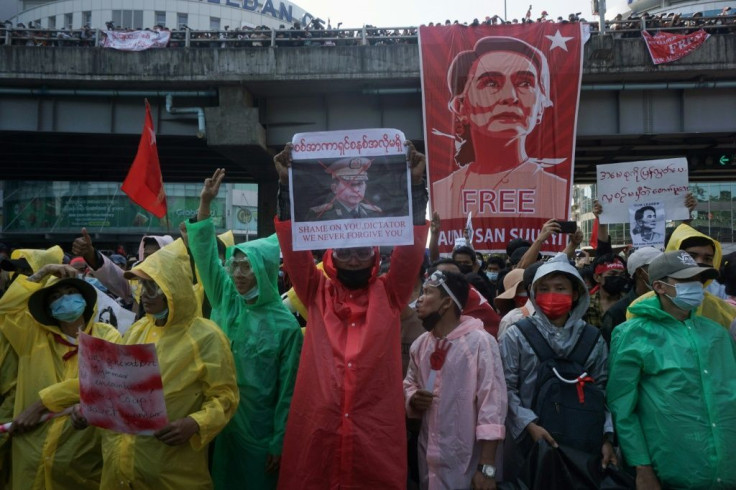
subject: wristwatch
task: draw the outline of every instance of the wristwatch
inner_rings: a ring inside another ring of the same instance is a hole
[[[495,478],[496,470],[496,469],[493,465],[487,464],[479,464],[477,468],[479,472],[481,472],[483,476],[490,479]]]

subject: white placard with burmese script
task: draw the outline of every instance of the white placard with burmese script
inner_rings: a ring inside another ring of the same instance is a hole
[[[602,165],[597,165],[597,190],[598,200],[604,208],[599,221],[603,224],[630,222],[630,208],[656,200],[667,212],[667,220],[685,220],[690,218],[689,211],[685,205],[685,197],[688,191],[688,168],[686,158],[665,159]]]
[[[411,178],[406,158],[405,136],[401,131],[393,129],[367,129],[360,130],[300,133],[293,136],[292,163],[290,170],[290,190],[293,242],[293,250],[316,250],[332,248],[409,245],[414,242],[411,195]]]

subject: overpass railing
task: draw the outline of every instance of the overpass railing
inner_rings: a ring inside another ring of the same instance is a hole
[[[359,28],[307,30],[283,29],[248,29],[196,31],[191,29],[171,30],[170,48],[251,48],[311,46],[356,46],[373,45],[418,44],[417,27],[395,27],[385,28],[363,27]],[[640,37],[642,31],[654,32],[663,31],[678,33],[686,33],[701,29],[713,34],[736,33],[736,15],[730,16],[673,18],[644,18],[606,21],[606,32],[618,38]],[[104,29],[42,29],[19,27],[0,26],[0,45],[99,47],[106,36]],[[589,23],[591,35],[599,35],[598,23]]]

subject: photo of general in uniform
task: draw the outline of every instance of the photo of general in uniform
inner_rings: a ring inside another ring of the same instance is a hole
[[[405,157],[400,155],[386,157],[353,157],[339,158],[332,161],[296,161],[292,164],[294,201],[293,206],[295,222],[394,217],[408,213],[408,194]]]
[[[363,157],[338,159],[324,170],[332,176],[330,188],[333,195],[328,202],[310,208],[306,218],[311,221],[356,218],[381,217],[382,211],[379,206],[366,201],[365,195],[369,178],[368,171],[371,165],[371,160]]]

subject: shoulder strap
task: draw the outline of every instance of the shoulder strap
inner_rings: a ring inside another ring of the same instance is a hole
[[[577,342],[568,356],[569,360],[577,363],[581,366],[584,366],[596,345],[601,334],[599,329],[591,325],[586,323]]]
[[[525,338],[532,348],[540,363],[556,357],[554,352],[532,321],[528,318],[523,318],[516,323],[516,326]]]

